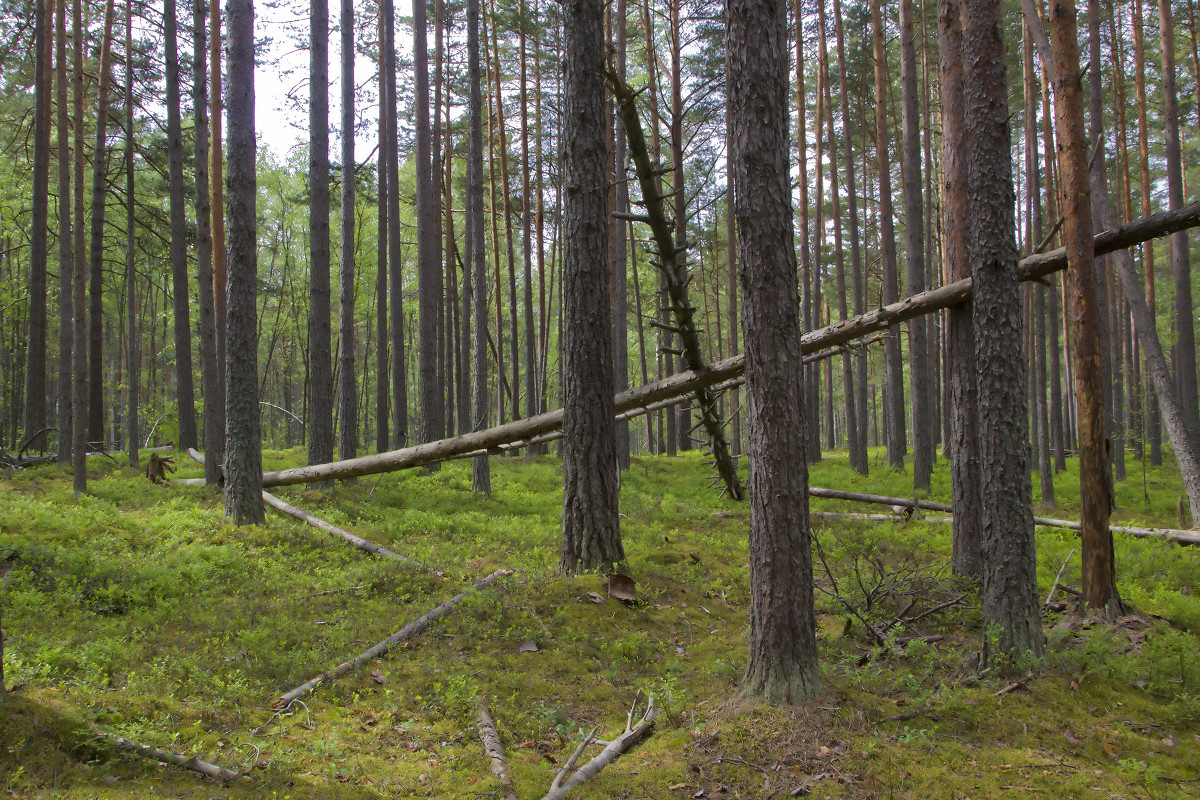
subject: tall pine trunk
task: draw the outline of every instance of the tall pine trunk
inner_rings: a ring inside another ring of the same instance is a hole
[[[341,167],[340,264],[338,379],[338,455],[342,460],[357,456],[358,428],[358,400],[355,370],[355,254],[356,234],[355,223],[356,169],[354,148],[355,108],[354,62],[355,56],[355,21],[353,0],[342,0],[340,11],[341,47]]]
[[[212,270],[212,242],[210,224],[211,207],[208,169],[209,159],[209,133],[207,113],[208,97],[205,65],[207,52],[205,29],[207,15],[204,0],[193,0],[194,53],[193,105],[195,117],[194,138],[197,273],[200,321],[200,344],[204,431],[205,477],[207,485],[219,485],[222,475],[224,437],[223,410],[218,405],[219,367],[217,362],[215,304]]]

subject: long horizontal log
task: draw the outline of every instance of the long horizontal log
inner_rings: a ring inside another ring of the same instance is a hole
[[[911,509],[914,505],[914,498],[901,498],[859,493],[809,486],[809,496],[827,499],[835,499],[891,506],[900,506]],[[919,500],[915,503],[918,508],[938,511],[949,512],[953,510],[951,505],[932,501]]]
[[[443,461],[479,451],[493,451],[513,442],[527,441],[562,428],[562,409],[459,436],[379,454],[263,474],[265,487],[280,486],[381,473]],[[972,296],[972,283],[969,277],[805,334],[802,339],[802,353],[806,355],[831,349],[913,318],[959,304]],[[738,377],[744,370],[744,354],[713,363],[703,370],[689,370],[618,394],[615,399],[615,413],[620,414]],[[1095,254],[1102,255],[1168,234],[1200,225],[1200,200],[1179,210],[1159,213],[1095,236]],[[1065,247],[1050,252],[1027,257],[1018,266],[1021,281],[1034,281],[1068,266]]]
[[[168,763],[228,783],[239,778],[240,774],[194,757],[168,751],[133,742],[114,734],[96,730],[95,732],[98,739],[109,743],[124,751],[152,760]]]

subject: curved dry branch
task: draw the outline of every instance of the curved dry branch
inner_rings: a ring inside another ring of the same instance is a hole
[[[563,800],[568,792],[590,779],[628,750],[645,736],[653,724],[658,712],[651,695],[647,695],[647,705],[646,710],[638,722],[633,724],[633,716],[642,694],[639,690],[627,715],[627,723],[622,734],[607,743],[602,752],[580,768],[564,782],[563,779],[586,748],[594,739],[598,726],[590,732],[557,774],[549,790],[542,800]]]

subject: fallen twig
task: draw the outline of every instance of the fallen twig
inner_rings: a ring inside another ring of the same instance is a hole
[[[136,743],[114,734],[96,730],[95,734],[98,739],[114,745],[120,749],[148,759],[172,764],[224,782],[233,781],[242,776],[238,773],[200,759]]]
[[[473,591],[480,591],[490,586],[500,577],[511,574],[511,570],[501,568],[421,617],[407,624],[403,628],[359,655],[334,667],[279,697],[274,704],[276,708],[285,708],[294,701],[310,693],[322,684],[343,676],[358,667],[375,658],[382,656],[395,645],[421,632],[430,624],[448,613]]]
[[[1065,568],[1076,551],[1074,547],[1064,561],[1057,574],[1054,582],[1050,590],[1044,603],[1044,605],[1049,605],[1059,585],[1060,580]]]
[[[637,724],[633,724],[633,714],[642,695],[639,690],[627,715],[627,723],[624,731],[621,735],[607,743],[603,751],[579,769],[564,783],[563,779],[573,766],[586,747],[594,739],[598,726],[591,731],[557,774],[548,792],[541,800],[562,800],[568,792],[596,775],[605,767],[639,741],[647,732],[653,724],[658,712],[652,696],[647,695],[647,709]]]
[[[504,787],[504,800],[518,800],[508,771],[504,748],[485,701],[480,700],[478,706],[478,734],[486,756],[489,760],[491,773],[499,779]]]

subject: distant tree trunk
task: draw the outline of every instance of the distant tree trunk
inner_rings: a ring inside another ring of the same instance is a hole
[[[735,219],[737,205],[731,166],[727,172],[726,193],[726,225],[728,318],[729,340],[728,356],[739,354],[738,334],[740,323],[738,307],[738,249]],[[729,410],[728,415],[730,430],[729,437],[731,455],[737,458],[742,453],[740,420],[741,408],[739,389],[735,386],[729,392]],[[732,164],[733,150],[733,118],[726,113],[726,152],[727,164]]]
[[[126,413],[129,466],[135,469],[139,466],[138,452],[140,431],[138,410],[141,372],[140,342],[137,322],[135,209],[133,121],[133,84],[134,80],[132,22],[134,13],[132,0],[127,0],[125,38],[126,67],[125,104],[126,229],[127,355],[127,384]],[[68,196],[66,166],[64,160],[60,165],[60,199]],[[60,149],[67,150],[65,131],[65,113],[59,118],[64,131],[60,136]],[[68,224],[62,227],[64,238],[69,236],[69,213],[64,217]],[[65,87],[60,94],[59,102],[65,108]],[[67,328],[67,316],[64,312],[62,326]],[[60,39],[63,25],[60,17]],[[65,8],[65,1],[59,5]]]
[[[562,447],[564,485],[563,532],[558,571],[569,574],[584,570],[606,570],[626,567],[618,519],[618,484],[612,386],[611,319],[609,310],[604,105],[605,44],[602,0],[568,0],[564,5],[564,107],[563,116],[564,254],[563,263],[564,417]]]
[[[106,206],[107,170],[107,133],[108,101],[111,79],[111,45],[114,10],[112,0],[107,1],[105,7],[104,25],[100,48],[100,74],[97,110],[96,143],[93,153],[93,184],[92,193],[89,266],[89,349],[88,356],[89,378],[89,406],[88,439],[105,448],[103,389],[103,287],[104,221]]]
[[[355,220],[356,170],[354,146],[355,110],[354,62],[355,56],[355,20],[353,0],[342,0],[340,12],[341,44],[341,143],[342,178],[341,186],[340,253],[338,404],[338,455],[341,460],[357,456],[358,426],[358,400],[355,370],[355,251],[356,235]]]
[[[810,203],[808,169],[807,105],[805,84],[804,51],[805,38],[803,26],[797,26],[794,42],[794,57],[796,94],[795,101],[798,126],[795,159],[799,166],[800,200],[800,286],[802,331],[813,330],[813,310],[815,305],[812,291],[814,245],[810,231]],[[814,393],[814,377],[816,365],[803,367],[803,392],[801,396],[806,406],[806,457],[812,460],[820,460],[819,437],[815,435],[819,421]],[[803,19],[805,13],[802,0],[794,0],[794,19]],[[818,147],[820,142],[820,124],[818,124]]]
[[[58,442],[57,463],[64,468],[70,466],[72,455],[72,426],[73,330],[73,247],[72,236],[71,189],[70,111],[67,98],[66,37],[66,0],[58,0],[55,11],[57,136],[58,156],[57,169],[58,187],[59,309],[60,314],[59,337],[59,378],[57,410]],[[132,133],[127,131],[126,147],[129,152]],[[128,208],[132,210],[132,192],[126,198]],[[133,236],[131,227],[128,239],[132,242]],[[136,448],[133,459],[136,464]]]
[[[484,243],[482,123],[483,112],[480,43],[480,15],[479,0],[467,0],[469,99],[469,118],[465,236],[467,249],[467,260],[464,270],[464,303],[471,303],[473,364],[472,369],[472,430],[487,427],[488,413],[487,358],[487,267]],[[487,454],[474,457],[472,465],[473,491],[491,498],[489,461]]]
[[[853,137],[844,135],[852,276],[854,296],[853,305],[855,316],[865,312],[865,281],[861,255],[858,202],[853,150]],[[868,474],[869,467],[867,451],[868,413],[866,398],[868,375],[867,353],[861,351],[855,355],[857,378],[854,395],[845,399],[847,403],[854,403],[859,430],[857,437],[851,439],[851,467],[864,476]],[[834,0],[834,9],[840,94],[840,108],[843,130],[852,130],[852,124],[849,109],[843,23],[840,0]]]
[[[333,387],[331,333],[329,187],[328,137],[329,133],[328,93],[329,87],[328,52],[328,0],[314,0],[311,5],[310,27],[309,182],[309,259],[310,303],[308,325],[309,342],[308,353],[308,460],[311,465],[333,461]],[[328,488],[331,483],[321,482],[322,487]]]
[[[973,303],[969,301],[947,310],[947,380],[950,385],[951,438],[949,452],[954,513],[952,557],[952,568],[957,575],[973,578],[981,578],[980,550],[983,526],[980,463],[978,388],[976,378]],[[949,280],[970,277],[968,228],[970,217],[965,130],[964,82],[962,52],[961,4],[956,0],[940,0],[938,9],[942,110],[945,235],[945,258]]]
[[[734,120],[732,173],[734,178],[741,264],[749,410],[750,488],[750,614],[749,659],[741,691],[774,703],[802,704],[813,698],[821,686],[816,647],[805,452],[805,405],[793,401],[802,391],[802,366],[796,269],[789,185],[787,14],[785,2],[732,0],[727,16],[729,111]]]
[[[383,70],[385,74],[386,124],[385,146],[387,151],[388,194],[387,207],[391,352],[392,406],[392,447],[402,447],[407,443],[408,411],[404,330],[403,287],[398,175],[396,60],[393,1],[382,0],[381,12],[384,19]]]
[[[1188,236],[1187,232],[1183,231],[1171,235],[1171,268],[1175,291],[1175,376],[1182,414],[1191,442],[1200,441],[1200,399],[1197,392],[1197,366]],[[1176,210],[1184,205],[1183,172],[1180,139],[1172,13],[1170,0],[1159,0],[1159,26],[1161,45],[1163,112],[1167,169],[1169,210]]]
[[[613,233],[612,241],[613,345],[614,395],[629,388],[628,365],[627,279],[628,262],[625,230],[628,223],[614,219],[611,224]],[[614,131],[615,143],[613,154],[616,211],[623,213],[629,213],[628,183],[623,180],[626,162],[626,133],[622,125],[617,124]],[[627,70],[626,0],[617,0],[616,18],[613,23],[615,29],[617,70],[619,78],[624,82]],[[630,441],[628,420],[616,423],[616,444],[619,467],[622,471],[630,469]],[[531,316],[527,323],[531,325]],[[529,281],[527,272],[526,285]]]
[[[985,628],[996,628],[997,637],[985,636],[984,661],[1003,653],[1043,656],[1045,645],[1037,587],[1028,449],[1025,379],[1022,368],[1020,302],[1016,271],[1017,258],[1005,64],[1000,3],[996,0],[965,0],[962,27],[962,54],[972,54],[964,60],[965,129],[969,202],[970,258],[974,288],[975,348],[979,390],[983,530],[981,546],[982,576],[982,611]]]
[[[377,234],[376,313],[376,325],[378,333],[378,343],[376,351],[376,452],[382,453],[389,448],[389,417],[388,402],[390,393],[388,331],[389,201],[390,195],[388,119],[392,116],[389,105],[387,71],[381,54],[379,81],[380,111],[379,116]],[[379,22],[379,37],[382,52],[386,52],[387,22],[381,2]]]
[[[903,200],[905,208],[905,243],[908,278],[907,294],[914,295],[926,289],[924,226],[921,187],[920,128],[912,0],[901,0],[900,7],[903,152]],[[909,321],[909,373],[912,398],[914,489],[929,491],[934,459],[935,411],[932,393],[933,377],[930,367],[927,317],[921,316]]]
[[[437,317],[442,301],[441,265],[438,250],[439,233],[437,221],[438,200],[433,180],[431,153],[430,91],[429,84],[426,0],[416,0],[413,4],[416,138],[415,142],[417,219],[418,303],[419,331],[418,354],[419,370],[418,379],[421,409],[420,441],[427,442],[442,438],[445,432],[444,411],[444,394],[439,383],[437,356],[438,346]]]
[[[209,50],[210,70],[210,89],[211,223],[213,269],[212,280],[213,284],[217,378],[215,402],[221,431],[221,457],[224,457],[226,387],[227,291],[223,142],[221,3],[217,0],[209,0],[209,23],[211,44]]]
[[[200,319],[200,345],[202,381],[205,465],[206,485],[218,485],[222,477],[224,430],[222,409],[218,411],[217,402],[219,381],[216,348],[214,285],[212,275],[212,244],[210,226],[210,193],[208,169],[208,96],[205,65],[208,48],[205,33],[207,17],[205,0],[193,0],[194,43],[193,48],[193,106],[195,117],[194,134],[197,270]]]
[[[682,95],[683,74],[682,69],[682,31],[680,15],[682,0],[670,0],[671,39],[671,99],[670,140],[674,197],[675,239],[679,247],[687,247],[687,212],[686,173],[683,155],[683,129],[684,113]],[[677,446],[679,451],[691,450],[691,415],[690,404],[682,403],[676,409],[676,424]],[[685,369],[682,355],[674,355],[675,372]],[[681,269],[688,271],[686,250],[678,256]],[[671,337],[672,347],[681,348],[678,337]]]
[[[180,116],[179,63],[177,40],[176,0],[164,0],[164,27],[166,60],[168,172],[170,217],[170,249],[174,320],[174,333],[179,440],[178,445],[181,449],[197,446],[196,419],[194,401],[191,343],[191,323],[189,305],[185,221],[184,217],[182,136]],[[93,403],[97,395],[94,388],[91,393]]]
[[[73,491],[76,497],[86,492],[87,474],[86,450],[87,446],[87,307],[84,301],[86,290],[84,212],[84,149],[83,98],[84,92],[82,0],[75,0],[72,7],[73,39],[73,91],[72,95],[74,140],[73,163],[74,170],[72,191],[74,210],[74,220],[71,230],[73,237],[73,350],[76,355],[73,360],[72,407],[72,439]]]
[[[872,32],[875,66],[875,96],[876,145],[878,153],[877,169],[879,184],[880,206],[879,211],[883,272],[883,301],[885,305],[898,301],[899,293],[895,246],[890,166],[888,151],[889,136],[887,113],[887,94],[889,82],[883,39],[883,23],[880,0],[872,0]],[[889,466],[893,469],[903,470],[906,448],[903,370],[899,332],[892,329],[885,336],[885,416]]]
[[[47,292],[48,228],[49,215],[48,204],[50,142],[51,32],[50,0],[34,0],[35,9],[34,30],[34,154],[30,243],[30,258],[28,334],[25,409],[25,435],[28,439],[46,428],[47,316],[46,300]]]
[[[253,0],[227,0],[229,79],[228,116],[229,128],[228,179],[229,218],[227,380],[225,514],[237,525],[265,522],[262,493],[261,427],[257,378],[257,242]]]

